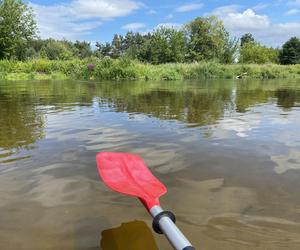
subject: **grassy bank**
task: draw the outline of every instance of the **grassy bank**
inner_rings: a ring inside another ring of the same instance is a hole
[[[39,80],[46,79],[90,79],[94,80],[111,79],[124,79],[169,80],[215,78],[224,79],[232,79],[239,75],[246,73],[248,78],[261,79],[290,78],[300,78],[300,65],[293,65],[287,66],[272,64],[267,65],[237,64],[225,65],[212,62],[192,63],[188,64],[184,63],[156,65],[146,64],[134,61],[123,59],[114,59],[106,58],[101,60],[97,59],[61,61],[39,60],[35,60],[23,62],[15,61],[0,61],[0,79],[9,80],[26,80],[35,79]]]

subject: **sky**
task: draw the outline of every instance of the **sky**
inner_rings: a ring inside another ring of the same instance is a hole
[[[232,37],[239,37],[244,34],[249,32],[253,34],[256,40],[266,45],[276,47],[280,46],[292,36],[296,36],[300,37],[300,0],[253,0],[249,1],[227,0],[193,1],[165,0],[69,0],[62,1],[37,0],[26,1],[34,9],[39,30],[39,36],[42,38],[68,39],[73,41],[78,40],[86,40],[93,44],[97,41],[102,42],[111,41],[114,34],[124,34],[128,31],[148,32],[158,27],[163,26],[179,28],[188,22],[199,16],[204,16],[215,15],[221,19]]]

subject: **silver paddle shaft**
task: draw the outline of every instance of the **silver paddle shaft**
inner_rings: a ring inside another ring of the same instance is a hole
[[[165,216],[166,217],[162,217],[159,221],[159,226],[161,230],[167,238],[173,247],[173,248],[177,250],[190,249],[194,249],[191,244],[178,228],[169,217]],[[163,209],[159,206],[155,206],[150,210],[150,214],[151,214],[153,218],[163,211]]]

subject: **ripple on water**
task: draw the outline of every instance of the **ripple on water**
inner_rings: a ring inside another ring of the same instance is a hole
[[[233,242],[241,246],[249,246],[258,249],[299,249],[300,243],[299,232],[300,223],[279,218],[271,217],[249,216],[243,216],[239,214],[225,214],[223,215],[213,217],[208,221],[205,232],[209,237],[227,242]]]
[[[14,154],[14,152],[9,150],[1,150],[1,147],[0,149],[0,160],[1,158],[5,158],[9,157]]]
[[[24,155],[24,153],[26,154],[29,152],[21,152],[21,153],[17,150],[1,150],[0,148],[0,163],[5,164],[4,166],[9,166],[7,165],[12,164],[18,161],[24,160],[26,159],[28,159],[32,156],[30,155]]]
[[[89,189],[88,183],[81,178],[75,178],[77,177],[69,178],[57,178],[50,175],[39,175],[34,178],[35,180],[35,186],[29,193],[32,201],[39,202],[42,206],[49,207],[54,207],[58,206],[74,204],[78,204],[86,202],[86,198],[88,197]]]
[[[300,222],[274,217],[254,215],[248,215],[250,208],[259,208],[256,191],[248,188],[233,186],[226,186],[223,179],[216,179],[201,181],[186,180],[177,180],[177,185],[168,189],[168,195],[166,198],[167,202],[176,208],[176,213],[179,220],[197,228],[203,229],[203,233],[209,237],[219,241],[228,242],[246,249],[270,249],[297,249],[300,243]],[[178,203],[185,206],[177,206]]]

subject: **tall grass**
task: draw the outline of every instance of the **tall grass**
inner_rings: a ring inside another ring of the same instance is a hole
[[[14,80],[25,79],[93,79],[97,80],[106,79],[129,79],[162,80],[198,79],[208,78],[231,79],[241,75],[244,77],[259,79],[292,78],[300,78],[300,65],[295,65],[285,66],[273,64],[264,65],[246,64],[234,64],[226,65],[213,62],[187,63],[168,64],[156,65],[147,64],[136,61],[125,59],[118,59],[114,60],[109,58],[99,59],[94,58],[82,60],[56,61],[45,60],[41,59],[23,62],[6,60],[0,61],[0,79]]]

